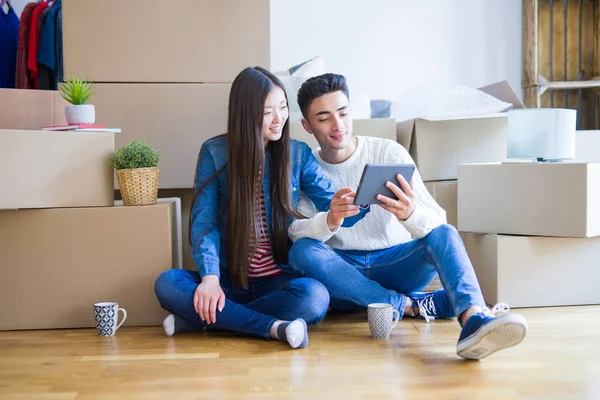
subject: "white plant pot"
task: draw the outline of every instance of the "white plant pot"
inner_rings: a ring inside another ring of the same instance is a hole
[[[70,105],[65,107],[66,120],[68,124],[95,124],[95,106],[88,104],[84,104],[82,105]]]

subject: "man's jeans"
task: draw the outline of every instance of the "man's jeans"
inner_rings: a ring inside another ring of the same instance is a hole
[[[401,244],[391,248],[376,251],[336,250],[319,241],[304,238],[297,241],[293,246],[289,255],[289,272],[301,276],[311,277],[323,283],[330,292],[332,308],[349,310],[380,302],[389,303],[403,315],[407,300],[406,295],[423,290],[433,279],[437,273],[453,307],[455,314],[459,315],[470,307],[476,305],[485,307],[485,303],[474,271],[461,238],[453,226],[444,224],[431,231],[426,237]]]
[[[216,323],[209,325],[200,319],[194,308],[193,301],[195,291],[201,280],[199,272],[177,269],[167,271],[160,275],[155,284],[156,295],[162,307],[184,320],[187,326],[196,327],[198,331],[206,327],[213,329],[233,331],[270,339],[270,330],[273,323],[278,319],[290,321],[301,317],[309,324],[316,324],[324,317],[329,306],[329,296],[325,287],[316,280],[308,278],[298,278],[285,273],[268,278],[250,279],[250,291],[232,289],[223,284],[221,285],[226,297],[225,306],[221,312],[216,311]]]

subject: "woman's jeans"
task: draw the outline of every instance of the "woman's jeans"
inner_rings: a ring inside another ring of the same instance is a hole
[[[375,251],[335,250],[323,243],[312,239],[299,239],[293,246],[289,254],[290,266],[286,267],[289,272],[298,276],[311,277],[323,283],[329,290],[332,308],[350,310],[366,306],[371,303],[390,303],[403,315],[407,300],[406,295],[421,291],[438,275],[456,314],[459,315],[471,306],[486,306],[474,271],[461,238],[453,226],[444,224],[431,231],[427,236],[389,248]]]
[[[226,297],[225,306],[221,312],[216,311],[216,323],[209,325],[200,319],[194,308],[193,301],[195,290],[202,281],[198,272],[179,269],[167,270],[160,275],[155,284],[156,295],[162,307],[184,320],[187,326],[196,327],[198,331],[206,327],[214,329],[238,332],[269,339],[271,326],[278,320],[293,320],[301,317],[309,324],[316,324],[324,317],[329,306],[329,295],[327,289],[319,282],[310,278],[299,278],[283,273],[272,277],[249,280],[249,291],[232,289],[221,284]]]

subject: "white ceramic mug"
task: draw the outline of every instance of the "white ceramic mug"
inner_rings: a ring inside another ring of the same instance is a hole
[[[399,311],[393,308],[392,304],[382,303],[373,303],[368,305],[367,313],[368,315],[368,321],[372,338],[377,339],[388,339],[391,332],[398,322],[400,318]]]
[[[127,313],[125,309],[119,307],[118,303],[112,302],[101,302],[94,304],[94,316],[97,330],[99,335],[104,336],[113,336],[125,321],[127,317]],[[122,311],[124,315],[122,321],[117,325],[119,311]]]

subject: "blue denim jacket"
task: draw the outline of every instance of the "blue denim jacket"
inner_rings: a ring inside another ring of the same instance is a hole
[[[199,193],[193,205],[191,214],[192,222],[191,231],[192,255],[201,277],[208,275],[226,276],[227,263],[225,237],[227,218],[226,200],[227,196],[227,168],[226,168]],[[329,210],[331,200],[335,192],[331,183],[324,173],[308,145],[303,142],[291,140],[291,177],[290,181],[293,205],[297,208],[300,190],[311,199],[319,211]],[[203,145],[199,154],[194,185],[196,190],[200,187],[227,163],[228,158],[226,137],[222,135],[208,140]],[[270,157],[268,151],[265,158],[263,185],[268,232],[271,233],[271,208],[269,167]],[[367,207],[354,217],[345,219],[343,226],[348,227],[353,225],[370,211]],[[293,220],[293,216],[288,215],[287,227]]]

